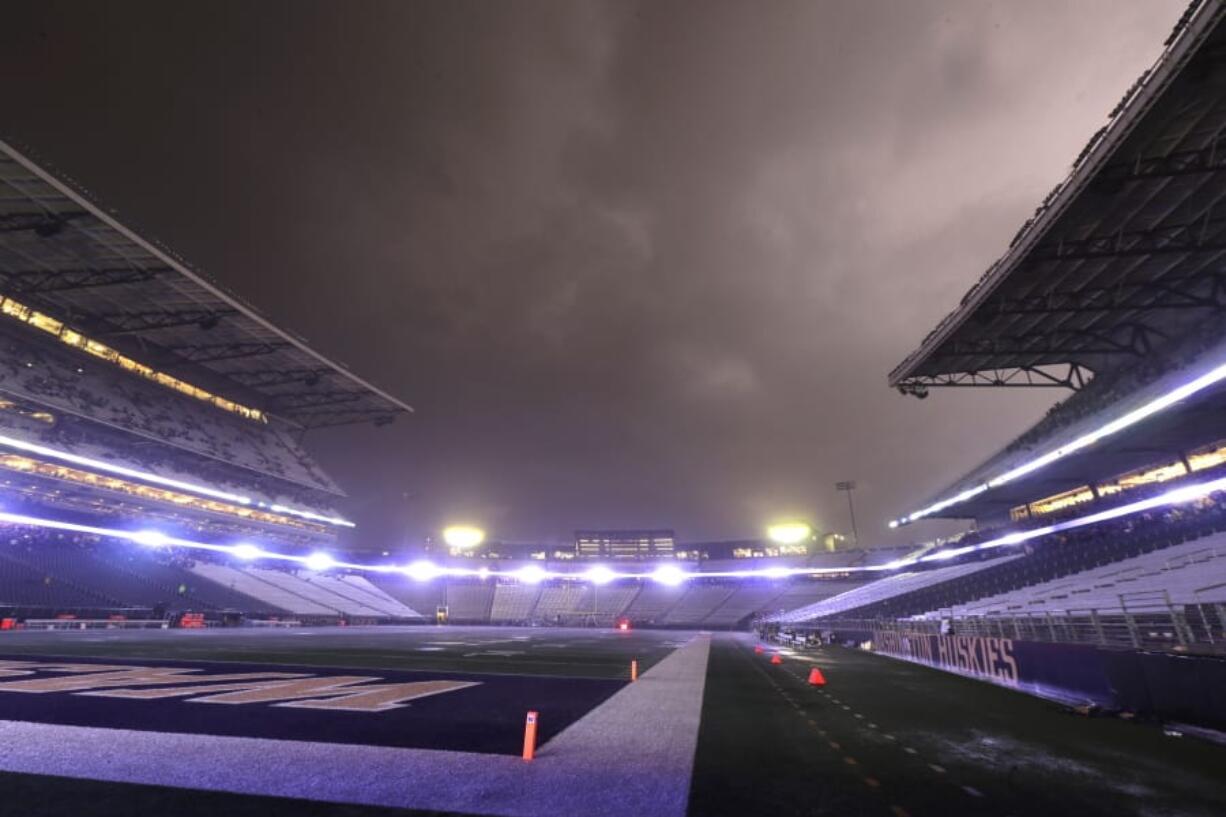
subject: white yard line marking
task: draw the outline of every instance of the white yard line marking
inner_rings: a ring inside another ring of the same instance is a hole
[[[634,814],[655,817],[685,817],[710,647],[710,636],[700,636],[661,661],[539,749],[532,764],[512,756],[445,751],[84,727],[0,720],[0,770],[358,804],[522,817],[544,814],[579,814],[606,817]]]

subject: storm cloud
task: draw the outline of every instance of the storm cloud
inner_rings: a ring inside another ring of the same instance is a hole
[[[384,548],[418,541],[449,519],[477,520],[502,539],[566,539],[575,527],[674,526],[683,539],[749,537],[778,515],[812,516],[822,529],[847,529],[846,510],[833,482],[855,478],[862,539],[887,543],[883,520],[911,508],[1034,422],[1058,395],[1052,392],[938,391],[922,403],[887,390],[884,376],[959,299],[1051,188],[1137,75],[1155,59],[1184,2],[904,2],[133,3],[25,4],[10,6],[0,38],[0,131],[24,142],[231,289],[419,410],[390,428],[319,431],[307,442],[348,490],[367,545]]]

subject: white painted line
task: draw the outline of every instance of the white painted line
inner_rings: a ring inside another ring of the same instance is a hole
[[[930,769],[939,774],[943,774],[947,771],[945,768],[937,764],[928,764]]]
[[[607,817],[631,814],[658,817],[685,817],[710,647],[710,636],[700,636],[667,657],[539,749],[532,764],[513,756],[444,751],[72,726],[0,720],[0,770],[358,804],[522,817],[546,814],[578,814]]]

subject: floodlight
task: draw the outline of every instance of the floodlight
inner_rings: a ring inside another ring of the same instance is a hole
[[[133,541],[147,547],[162,547],[168,544],[168,537],[164,534],[155,530],[144,530],[132,534],[128,537]]]
[[[675,565],[661,565],[651,574],[651,578],[658,583],[670,586],[676,586],[681,584],[688,578],[688,574]]]
[[[583,578],[596,585],[601,585],[608,584],[619,576],[616,572],[605,566],[599,565],[591,568],[583,573]]]
[[[251,560],[258,558],[262,552],[257,546],[249,543],[241,543],[231,547],[231,552],[240,559]]]
[[[443,530],[443,539],[449,547],[460,549],[466,549],[478,546],[485,540],[485,531],[476,527],[464,525],[453,525]]]
[[[547,578],[547,572],[540,567],[535,565],[528,565],[512,572],[511,575],[526,584],[537,584]]]
[[[795,544],[809,539],[813,533],[810,526],[803,522],[785,522],[769,526],[767,530],[768,537],[771,541],[781,544]]]
[[[304,564],[313,571],[320,572],[328,569],[334,565],[334,561],[328,554],[320,552],[316,552],[307,557],[304,561]]]
[[[425,560],[419,560],[410,564],[404,568],[404,573],[414,580],[422,582],[430,581],[440,575],[442,571],[437,565]]]

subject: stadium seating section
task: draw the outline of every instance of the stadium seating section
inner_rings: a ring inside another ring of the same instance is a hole
[[[839,595],[774,617],[780,623],[844,620],[949,619],[1085,611],[1111,615],[1149,609],[1175,609],[1226,604],[1226,497],[1220,492],[1193,503],[1145,513],[1040,537],[1022,546],[969,554],[958,564],[907,570]],[[965,536],[968,544],[992,538],[994,531]]]
[[[86,355],[18,341],[4,335],[0,340],[0,392],[45,405],[57,412],[80,416],[111,427],[184,449],[213,459],[312,488],[339,494],[339,489],[288,436],[271,425],[249,421],[114,370],[106,364],[90,360]]]
[[[623,580],[600,586],[573,580],[553,580],[538,584],[477,578],[422,582],[398,573],[348,574],[341,571],[316,572],[245,563],[226,556],[141,547],[128,542],[9,525],[0,534],[0,608],[38,615],[195,611],[311,621],[421,621],[444,609],[450,622],[553,625],[609,625],[624,617],[639,626],[735,628],[760,618],[784,624],[846,621],[918,619],[962,620],[1087,611],[1108,615],[1154,607],[1177,609],[1226,604],[1226,505],[1221,494],[1197,501],[1038,537],[1024,544],[970,552],[946,561],[927,561],[893,569],[887,565],[916,548],[831,553],[808,557],[829,567],[880,566],[880,572],[844,573],[827,578],[785,580],[698,578],[673,586],[646,580]],[[971,532],[953,544],[976,544],[1001,534],[999,530]],[[1150,486],[1137,489],[1140,495],[1160,489]],[[1104,508],[1123,500],[1106,497]]]

